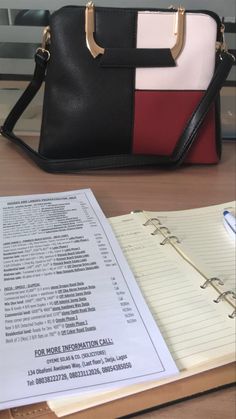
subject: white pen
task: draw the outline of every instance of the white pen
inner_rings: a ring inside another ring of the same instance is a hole
[[[224,211],[223,212],[223,217],[224,224],[228,232],[235,238],[236,230],[236,219],[235,217],[230,211],[226,210]]]

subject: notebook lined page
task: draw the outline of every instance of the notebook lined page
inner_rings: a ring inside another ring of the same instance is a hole
[[[160,219],[162,223],[168,227],[173,234],[177,235],[186,254],[199,266],[205,271],[208,277],[218,277],[222,279],[224,283],[222,290],[231,290],[236,291],[235,272],[235,239],[231,237],[225,228],[223,222],[223,213],[224,209],[230,209],[235,211],[235,202],[227,203],[203,208],[181,211],[159,212],[145,212],[147,217],[156,217]]]
[[[177,365],[181,370],[190,368],[218,357],[234,354],[235,344],[233,321],[228,318],[223,308],[213,303],[208,294],[201,289],[199,285],[202,279],[198,273],[189,265],[172,249],[160,245],[157,237],[150,234],[150,229],[143,226],[145,219],[144,214],[131,214],[129,215],[110,218],[111,225],[152,313],[159,327]]]

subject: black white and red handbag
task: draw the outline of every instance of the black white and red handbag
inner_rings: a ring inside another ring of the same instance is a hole
[[[83,169],[151,165],[176,166],[182,163],[217,163],[220,157],[221,143],[219,92],[231,68],[234,58],[225,48],[223,26],[218,16],[210,11],[175,9],[96,8],[90,2],[86,7],[76,6],[63,7],[50,16],[50,26],[45,29],[43,45],[37,51],[35,56],[36,66],[32,81],[7,118],[1,130],[2,134],[23,148],[39,166],[48,171],[76,171]],[[41,133],[38,153],[32,149],[13,133],[14,125],[45,80],[45,89]]]

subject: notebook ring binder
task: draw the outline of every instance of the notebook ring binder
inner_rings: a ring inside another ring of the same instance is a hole
[[[166,230],[164,231],[168,234],[171,234],[170,230],[165,226],[161,226],[160,228],[159,226],[159,230]]]
[[[199,287],[203,289],[204,289],[210,284],[214,281],[217,281],[219,285],[222,285],[223,287],[224,283],[221,279],[216,277],[213,277],[208,279]]]
[[[236,299],[236,295],[235,292],[234,292],[230,290],[229,290],[227,291],[226,291],[220,294],[216,300],[215,299],[213,300],[215,303],[219,303],[221,301],[228,295],[232,295],[233,298]]]
[[[180,243],[180,241],[178,237],[174,235],[173,235],[166,237],[160,244],[160,245],[164,245],[168,242],[170,242],[174,239],[177,243]]]
[[[198,286],[203,289],[210,285],[215,290],[217,294],[214,301],[212,296],[212,301],[218,304],[221,300],[225,300],[234,310],[230,315],[230,313],[226,314],[230,319],[236,317],[236,313],[235,306],[233,299],[236,299],[236,294],[232,291],[224,291],[224,281],[219,277],[209,277],[200,266],[199,268],[194,261],[186,254],[184,249],[180,246],[182,242],[182,236],[177,232],[178,236],[174,235],[175,231],[168,225],[168,220],[164,213],[158,214],[153,214],[154,216],[153,218],[151,212],[150,214],[143,212],[147,219],[142,226],[152,225],[153,230],[150,234],[154,236],[159,234],[163,237],[160,238],[159,244],[163,246],[168,242],[186,262],[201,275],[202,281]],[[227,208],[232,208],[231,206]],[[229,289],[231,288],[229,285]]]
[[[155,235],[157,234],[163,230],[165,230],[166,235],[167,234],[171,234],[170,230],[166,227],[165,226],[161,226],[157,228],[154,230],[155,231],[150,234]]]
[[[236,309],[234,309],[234,311],[229,315],[228,316],[229,318],[234,319],[236,316]]]
[[[152,222],[155,221],[159,224],[157,225],[161,225],[161,221],[157,218],[151,218],[147,220],[143,225],[143,226],[147,226],[154,223]]]

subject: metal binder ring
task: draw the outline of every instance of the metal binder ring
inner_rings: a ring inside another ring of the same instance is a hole
[[[154,235],[158,234],[161,230],[165,230],[165,233],[170,234],[170,232],[168,228],[164,226],[159,226],[161,227],[156,228],[153,233],[150,234]]]
[[[163,230],[161,229],[165,230],[166,233],[169,234],[171,233],[167,227],[163,226],[162,226],[158,228],[160,229],[158,230]]]
[[[220,294],[218,298],[216,300],[212,300],[216,303],[219,303],[221,301],[228,295],[232,295],[233,298],[236,299],[236,295],[235,292],[228,290],[230,291],[226,291]]]
[[[229,318],[234,319],[236,316],[236,309],[234,309],[234,311],[229,315],[228,316]]]
[[[180,243],[180,241],[177,236],[173,235],[170,236],[165,238],[160,244],[160,245],[164,245],[168,242],[171,242],[174,238],[177,243]]]
[[[159,233],[160,229],[158,228],[157,227],[154,231],[154,232],[151,233],[151,235],[155,235]]]
[[[219,285],[224,285],[224,283],[220,278],[214,277],[212,278],[210,278],[205,281],[200,287],[203,289],[204,289],[210,284],[214,281],[217,281]]]
[[[147,226],[154,223],[151,222],[155,221],[159,224],[157,225],[161,225],[161,221],[157,218],[151,218],[147,220],[143,225],[143,226]]]

